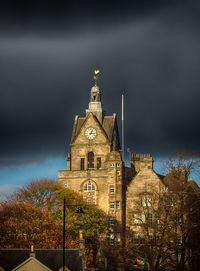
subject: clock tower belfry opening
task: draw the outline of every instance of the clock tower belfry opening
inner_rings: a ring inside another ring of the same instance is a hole
[[[102,124],[104,112],[102,109],[101,98],[101,92],[98,85],[97,84],[98,76],[95,75],[94,77],[95,83],[93,87],[91,89],[90,96],[90,100],[89,105],[87,110],[86,108],[86,116],[91,112],[95,115],[101,124]]]

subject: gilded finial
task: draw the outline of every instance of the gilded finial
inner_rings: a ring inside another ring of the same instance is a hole
[[[96,69],[98,70],[94,70],[94,76],[93,77],[95,81],[95,85],[97,85],[98,76],[97,76],[100,72],[100,70]]]

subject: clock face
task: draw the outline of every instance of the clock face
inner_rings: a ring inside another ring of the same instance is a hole
[[[94,139],[96,137],[97,133],[95,128],[90,127],[85,130],[85,134],[86,138],[88,138],[90,140]]]

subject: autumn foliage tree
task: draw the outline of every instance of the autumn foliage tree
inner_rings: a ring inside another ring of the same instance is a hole
[[[56,187],[56,181],[52,179],[49,179],[43,178],[39,180],[33,180],[27,184],[17,190],[13,193],[9,199],[11,201],[15,202],[28,203],[32,205],[41,209],[47,209],[51,211],[55,208],[56,200],[56,193],[55,195]]]
[[[70,189],[66,188],[59,184],[55,180],[49,179],[42,179],[38,180],[34,180],[24,186],[16,191],[9,199],[10,202],[17,202],[26,204],[30,204],[41,209],[49,212],[51,216],[57,219],[61,225],[63,217],[63,199],[66,198],[66,224],[67,234],[72,236],[74,238],[78,236],[80,230],[83,230],[85,238],[93,238],[98,233],[102,233],[105,229],[105,225],[103,212],[93,205],[88,205],[83,199],[81,195]],[[77,214],[77,208],[81,206],[83,210],[83,214]]]
[[[81,195],[70,189],[64,187],[56,182],[55,180],[42,179],[40,180],[34,180],[17,190],[14,194],[9,197],[8,202],[1,205],[1,219],[2,223],[1,228],[1,233],[3,240],[0,247],[28,247],[32,242],[36,247],[45,248],[58,248],[62,247],[62,234],[63,212],[63,200],[66,199],[66,247],[75,247],[78,243],[80,229],[83,233],[86,245],[86,258],[88,263],[88,267],[94,268],[95,258],[98,241],[98,235],[102,233],[106,229],[104,216],[103,212],[93,205],[88,205],[83,199]],[[77,209],[81,207],[83,211],[82,215],[77,213]],[[18,211],[15,215],[16,208]],[[16,230],[14,225],[16,225]]]
[[[0,248],[26,248],[33,244],[37,248],[62,248],[62,228],[58,221],[54,218],[46,211],[41,210],[41,209],[30,204],[18,203],[1,203],[0,208]],[[68,239],[68,246],[74,247],[76,246],[76,242]]]

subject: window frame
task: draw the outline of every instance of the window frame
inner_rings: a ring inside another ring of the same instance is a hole
[[[110,232],[109,235],[109,241],[110,245],[114,245],[114,241],[115,237],[114,232]]]
[[[114,194],[115,192],[115,186],[114,185],[110,185],[109,188],[109,192],[110,194]]]
[[[144,195],[142,198],[142,206],[145,207],[151,207],[152,205],[152,197],[148,195]]]
[[[101,164],[101,157],[97,157],[97,167],[98,171],[100,169],[102,169]]]
[[[111,201],[109,204],[109,209],[111,210],[115,210],[115,205],[114,201]],[[111,208],[111,206],[112,206],[112,207]]]
[[[80,170],[85,170],[85,158],[81,158],[80,161]]]
[[[113,216],[109,217],[109,224],[110,226],[114,226],[115,224],[115,218],[116,217]]]
[[[88,169],[94,169],[94,152],[88,152]]]
[[[95,205],[95,199],[93,198],[87,198],[87,201],[88,205]]]
[[[121,208],[121,206],[120,201],[116,201],[116,210],[120,210]]]
[[[121,242],[121,236],[120,232],[117,232],[116,235],[116,242],[119,243]]]
[[[88,182],[86,183],[85,183],[83,188],[84,192],[94,192],[95,190],[95,185],[93,183],[89,182]],[[90,190],[89,188],[90,186]]]

